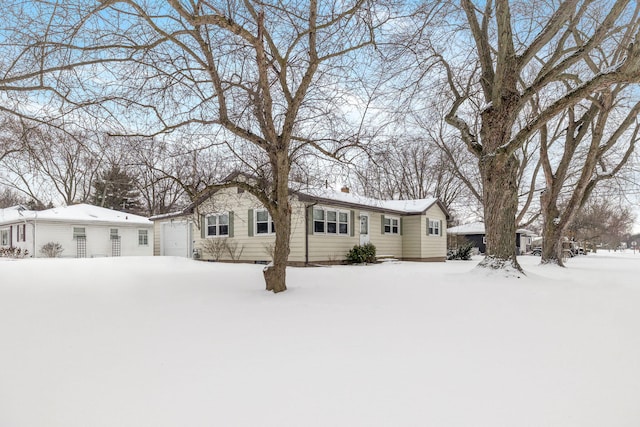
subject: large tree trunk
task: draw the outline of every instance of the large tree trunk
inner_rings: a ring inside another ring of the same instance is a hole
[[[480,170],[482,175],[486,242],[486,258],[478,265],[495,269],[511,267],[521,272],[522,270],[516,259],[516,226],[515,222],[518,206],[518,194],[517,175],[519,164],[518,160],[514,155],[498,154],[481,157],[479,163]]]
[[[291,211],[287,207],[286,211],[278,213],[279,219],[273,218],[276,229],[276,237],[275,246],[273,252],[273,263],[265,268],[263,272],[266,284],[266,290],[276,293],[287,290],[286,283],[286,269],[288,261],[288,257],[290,252],[291,216]],[[289,203],[287,199],[286,205],[289,206]]]
[[[543,227],[542,236],[543,240],[541,258],[541,264],[556,264],[562,267],[565,267],[562,257],[563,253],[562,240],[566,228],[562,226],[560,222],[560,211],[551,196],[549,189],[541,195],[541,205],[543,216]]]
[[[276,235],[272,264],[266,267],[263,272],[266,284],[266,290],[278,293],[287,290],[286,283],[286,270],[290,249],[291,221],[291,207],[289,199],[288,177],[289,171],[289,161],[286,153],[279,153],[271,158],[274,172],[274,205],[270,212],[274,223]]]

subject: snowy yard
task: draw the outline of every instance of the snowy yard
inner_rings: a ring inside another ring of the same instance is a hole
[[[521,279],[494,278],[472,271],[476,262],[419,263],[390,263],[372,266],[288,269],[289,292],[277,295],[264,292],[260,266],[206,263],[174,258],[71,259],[0,261],[0,427],[316,426],[599,426],[640,426],[640,254],[601,253],[570,260],[568,269],[538,266],[538,257],[521,257],[528,276]]]

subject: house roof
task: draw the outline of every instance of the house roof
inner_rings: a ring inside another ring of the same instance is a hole
[[[448,213],[444,206],[436,198],[432,198],[408,200],[380,200],[326,188],[314,188],[296,191],[302,200],[309,200],[332,203],[336,203],[345,205],[358,207],[401,214],[419,214],[423,213],[433,205],[438,204],[442,211],[448,215]]]
[[[485,234],[485,224],[482,222],[476,222],[448,228],[447,230],[447,234],[462,235]],[[534,235],[535,233],[529,230],[525,229],[517,229],[515,233],[530,235]]]
[[[18,221],[30,220],[63,222],[84,223],[103,223],[144,225],[149,226],[151,223],[148,218],[132,214],[100,207],[86,204],[78,204],[64,207],[58,207],[40,211],[34,211],[22,209],[15,209],[9,208],[0,210],[0,224],[5,224],[14,223]]]
[[[291,182],[295,189],[290,189],[291,193],[296,195],[302,201],[322,203],[350,207],[354,207],[384,212],[394,213],[400,215],[422,214],[433,205],[438,205],[449,220],[449,212],[438,198],[432,198],[408,200],[379,200],[328,188],[313,188],[299,183]],[[197,205],[211,196],[220,189],[215,188],[206,192],[194,202],[180,211],[150,217],[151,221],[179,217],[192,213]],[[251,180],[256,178],[241,172],[233,172],[220,185],[231,184],[240,177],[244,180]]]

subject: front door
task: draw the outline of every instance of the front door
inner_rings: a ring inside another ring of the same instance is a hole
[[[360,245],[363,245],[369,243],[369,215],[365,213],[360,213]]]

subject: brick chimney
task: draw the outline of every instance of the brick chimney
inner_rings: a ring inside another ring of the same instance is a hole
[[[345,184],[345,186],[342,186],[341,191],[341,192],[345,193],[349,193],[350,191],[349,186],[348,188]]]

